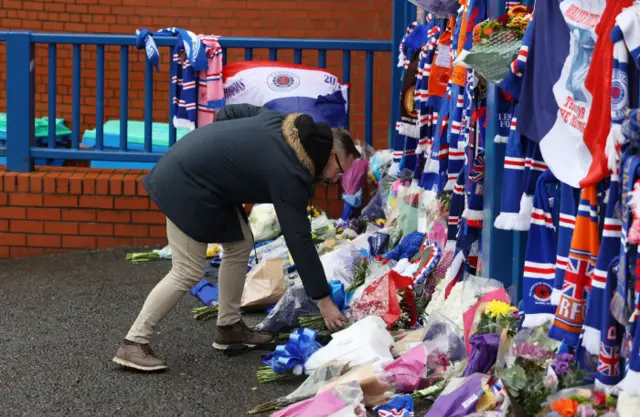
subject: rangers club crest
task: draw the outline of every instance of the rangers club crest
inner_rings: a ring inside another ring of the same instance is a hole
[[[611,100],[612,112],[612,118],[615,120],[620,120],[625,118],[625,111],[628,105],[628,94],[627,89],[628,81],[626,72],[619,69],[613,69],[612,80]]]
[[[294,90],[300,85],[300,81],[299,77],[295,74],[291,72],[275,72],[270,74],[268,78],[267,83],[270,89],[277,92],[285,92]]]

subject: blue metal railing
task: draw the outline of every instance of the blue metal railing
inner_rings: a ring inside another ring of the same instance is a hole
[[[153,115],[154,73],[151,63],[146,61],[144,74],[144,152],[128,152],[127,139],[129,55],[129,48],[136,45],[136,37],[132,35],[100,35],[53,33],[13,32],[0,32],[0,40],[7,43],[7,55],[12,57],[7,69],[7,127],[7,143],[6,150],[8,170],[26,172],[31,170],[33,158],[130,162],[157,162],[163,154],[152,150],[152,129]],[[364,102],[365,142],[371,145],[373,137],[374,67],[376,53],[391,53],[394,48],[391,41],[245,38],[224,37],[219,40],[226,58],[228,49],[243,48],[245,60],[252,60],[254,49],[268,49],[270,60],[277,60],[279,50],[293,50],[294,63],[302,64],[302,50],[317,50],[319,68],[327,68],[327,51],[342,51],[342,83],[351,83],[352,52],[365,52],[365,93]],[[57,45],[72,45],[72,132],[70,149],[56,148],[56,127],[55,122],[57,94]],[[120,46],[120,141],[118,150],[104,150],[105,95],[105,46]],[[83,45],[96,46],[96,64],[95,113],[96,133],[95,150],[81,149],[81,90],[82,68],[81,49]],[[47,147],[35,147],[28,138],[33,138],[35,91],[34,45],[47,44],[49,49],[48,70],[48,102],[49,126]],[[156,36],[155,40],[158,47],[171,49],[175,44],[177,38],[168,36]],[[169,121],[173,120],[175,85],[170,80],[175,74],[170,71],[169,84]],[[176,128],[169,122],[169,147],[176,142]],[[396,103],[392,100],[390,125],[394,124]]]

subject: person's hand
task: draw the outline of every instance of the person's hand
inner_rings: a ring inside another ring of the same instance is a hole
[[[327,328],[332,332],[340,330],[344,325],[348,323],[348,319],[343,315],[329,296],[318,300],[317,304],[321,314],[325,321]]]

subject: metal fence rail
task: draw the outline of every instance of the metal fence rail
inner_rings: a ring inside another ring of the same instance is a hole
[[[26,172],[31,171],[33,158],[130,162],[157,162],[164,153],[153,152],[152,134],[154,73],[151,63],[146,59],[144,81],[144,151],[128,152],[127,139],[129,64],[129,48],[136,45],[136,37],[132,35],[106,35],[20,32],[0,32],[0,42],[6,42],[6,51],[11,60],[7,65],[7,132],[7,170]],[[342,51],[342,83],[351,82],[351,60],[353,52],[365,52],[365,101],[364,106],[365,142],[372,145],[373,130],[374,70],[375,54],[393,52],[392,41],[251,38],[223,37],[219,40],[226,58],[226,49],[243,48],[245,60],[252,60],[254,49],[268,49],[270,60],[277,61],[279,50],[294,50],[294,63],[302,65],[302,51],[316,50],[319,68],[326,68],[327,51]],[[58,45],[72,45],[72,108],[71,149],[56,148],[56,144],[57,50]],[[104,145],[105,99],[105,46],[120,46],[120,86],[119,90],[120,124],[120,141],[118,150],[105,150]],[[96,82],[95,95],[96,137],[94,150],[81,149],[81,81],[82,77],[81,50],[82,45],[96,46]],[[35,98],[35,58],[34,51],[37,44],[48,44],[48,109],[49,119],[47,147],[33,147],[33,133]],[[169,147],[176,142],[176,130],[173,125],[175,86],[171,79],[175,76],[173,65],[167,83],[169,91]],[[157,46],[169,50],[175,45],[176,36],[154,36]]]

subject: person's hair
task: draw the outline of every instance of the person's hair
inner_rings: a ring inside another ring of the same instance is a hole
[[[359,159],[361,155],[356,146],[350,134],[346,129],[340,128],[331,128],[334,142],[334,149],[338,152],[345,156],[350,155],[355,159]]]

